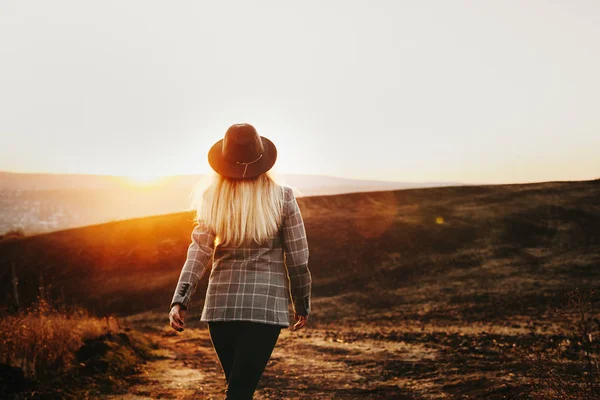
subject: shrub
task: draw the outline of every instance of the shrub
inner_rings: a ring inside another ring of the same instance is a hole
[[[594,290],[583,291],[576,289],[568,294],[567,304],[562,307],[550,306],[555,316],[559,316],[568,328],[563,334],[553,336],[550,343],[545,343],[521,354],[529,367],[532,374],[531,383],[533,388],[532,397],[542,399],[600,399],[600,393],[600,321],[597,316],[599,299]]]
[[[73,363],[75,353],[85,340],[115,331],[118,327],[115,319],[100,319],[89,315],[85,310],[78,308],[60,311],[50,306],[46,301],[38,299],[32,306],[23,312],[0,319],[0,362],[14,367],[21,368],[26,378],[40,380],[47,379],[64,373]]]
[[[15,228],[17,229],[12,229],[6,232],[2,235],[0,235],[0,240],[8,239],[19,238],[25,237],[25,233],[24,229],[20,228]]]

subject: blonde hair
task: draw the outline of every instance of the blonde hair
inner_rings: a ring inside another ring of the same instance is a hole
[[[205,179],[196,186],[193,203],[196,211],[196,219],[200,219],[213,229],[216,235],[216,243],[225,246],[232,246],[236,247],[253,242],[260,244],[266,239],[278,231],[281,223],[284,202],[283,187],[276,182],[270,173],[266,172],[254,178],[246,179],[233,179],[214,173],[209,177],[210,183]]]

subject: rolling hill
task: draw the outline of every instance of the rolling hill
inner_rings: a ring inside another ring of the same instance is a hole
[[[311,251],[310,264],[315,280],[314,292],[317,299],[336,299],[369,311],[369,319],[395,311],[395,317],[409,318],[424,311],[429,318],[459,318],[452,313],[459,307],[468,318],[508,318],[527,309],[531,316],[542,314],[548,297],[580,284],[591,283],[597,278],[600,255],[600,181],[430,188],[299,198],[305,220]],[[50,295],[81,304],[100,313],[108,312],[126,314],[167,306],[185,256],[193,221],[192,213],[184,212],[107,223],[28,237],[18,240],[0,242],[0,282],[4,305],[11,301],[10,264],[14,263],[18,275],[21,300],[27,303],[35,297],[42,278]],[[339,311],[327,302],[316,308],[316,316],[330,318]],[[200,308],[202,294],[197,294],[195,308]]]

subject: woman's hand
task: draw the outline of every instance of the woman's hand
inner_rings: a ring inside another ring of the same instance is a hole
[[[297,322],[292,328],[293,332],[294,331],[298,330],[304,327],[308,320],[308,316],[297,315],[295,312],[294,317]]]
[[[184,329],[184,320],[186,311],[181,309],[180,304],[175,304],[171,309],[169,316],[170,326],[177,331],[182,332]]]

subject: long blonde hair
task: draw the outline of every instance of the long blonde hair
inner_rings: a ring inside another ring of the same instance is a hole
[[[195,189],[193,202],[196,212],[196,219],[200,219],[212,228],[216,234],[216,243],[225,246],[232,246],[236,247],[253,242],[260,244],[279,229],[283,212],[283,187],[275,182],[274,178],[270,173],[266,172],[254,178],[246,179],[231,179],[214,172],[209,178],[212,181],[208,185],[206,180],[199,183]]]

